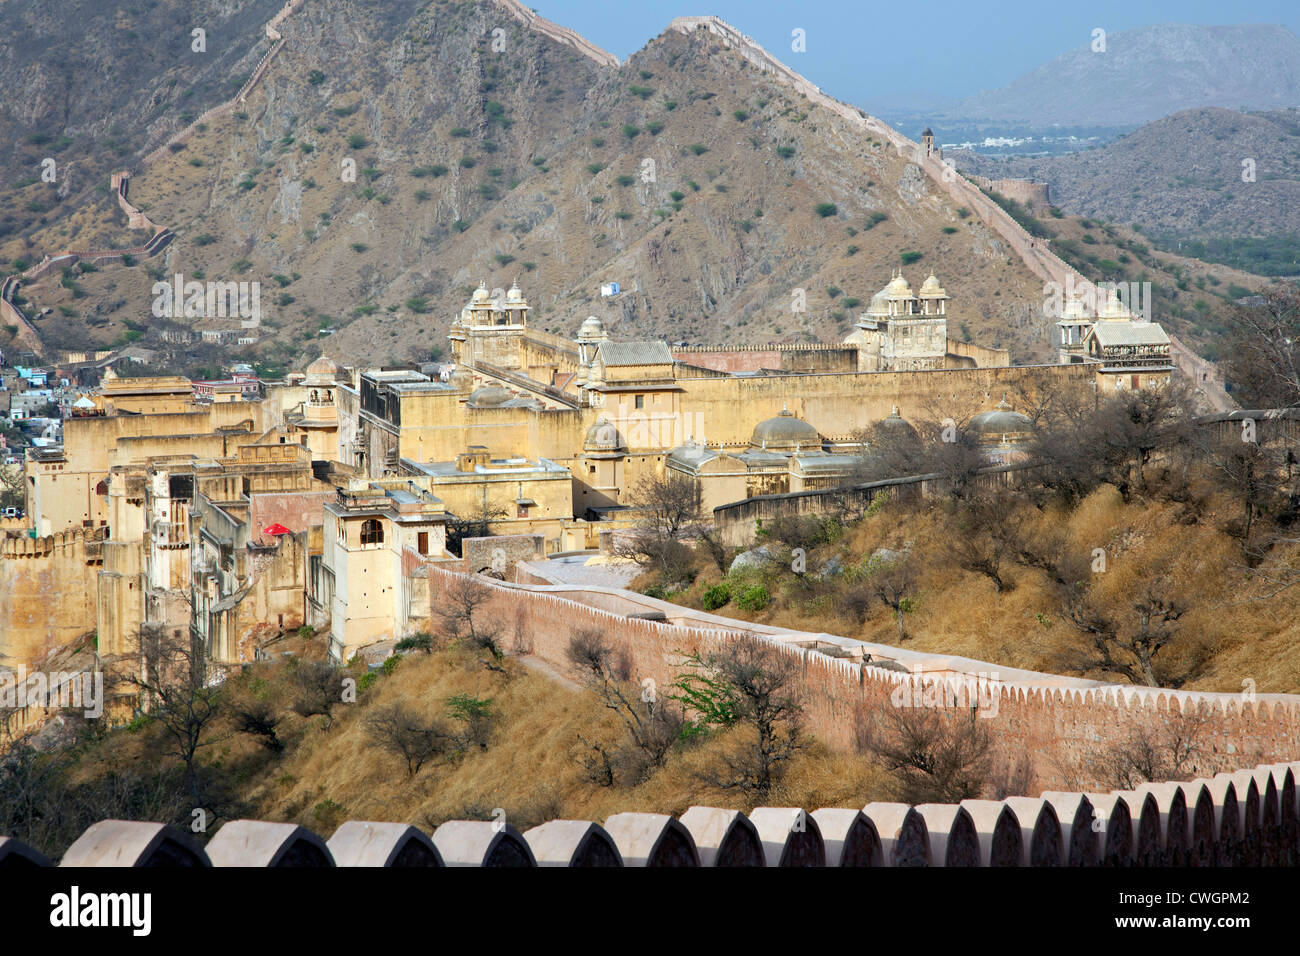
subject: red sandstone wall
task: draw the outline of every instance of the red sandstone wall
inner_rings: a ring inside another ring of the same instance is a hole
[[[1188,694],[1144,688],[1113,689],[1081,691],[1021,686],[1003,686],[995,716],[986,718],[1006,759],[1024,757],[1031,762],[1033,781],[1030,792],[1100,786],[1100,782],[1065,778],[1079,758],[1126,739],[1137,728],[1159,724],[1179,712],[1202,714],[1206,720],[1200,755],[1188,772],[1203,776],[1266,762],[1292,760],[1300,751],[1300,698],[1279,698],[1254,704],[1243,702],[1238,695]],[[507,646],[525,647],[562,671],[567,671],[566,649],[571,634],[578,628],[596,627],[629,655],[636,680],[650,677],[663,687],[672,682],[684,654],[723,647],[739,635],[632,619],[548,594],[500,586],[480,577],[494,591],[486,610],[507,632]],[[887,708],[898,681],[906,676],[781,645],[782,652],[801,655],[805,715],[809,731],[834,747],[847,748],[853,744],[855,715],[862,709]],[[436,608],[455,575],[430,566],[430,599]],[[965,716],[966,709],[951,707],[939,710],[946,720]]]

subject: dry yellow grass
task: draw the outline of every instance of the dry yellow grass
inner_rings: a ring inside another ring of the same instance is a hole
[[[554,818],[602,819],[625,810],[681,813],[693,803],[753,809],[743,796],[702,783],[701,774],[746,731],[739,727],[671,757],[667,765],[638,787],[602,787],[588,782],[579,759],[584,747],[578,737],[614,740],[619,732],[615,721],[595,697],[508,660],[503,673],[488,670],[472,656],[455,650],[431,655],[411,655],[360,695],[358,704],[340,707],[331,730],[325,730],[319,718],[304,723],[291,716],[286,739],[297,740],[280,760],[267,760],[252,739],[242,734],[223,745],[222,760],[261,762],[245,783],[244,792],[258,818],[299,822],[325,834],[346,819],[407,821],[429,829],[448,819],[489,818],[497,807],[520,829]],[[412,707],[427,717],[442,716],[447,699],[457,693],[491,698],[497,718],[488,748],[426,766],[410,779],[403,761],[376,745],[367,732],[366,717],[374,707],[396,702]],[[792,762],[784,781],[763,803],[807,807],[858,806],[887,796],[888,779],[864,758],[833,752],[812,740]]]
[[[1249,678],[1259,692],[1300,692],[1300,586],[1272,595],[1270,582],[1247,568],[1237,541],[1219,529],[1233,510],[1232,502],[1218,501],[1196,523],[1184,523],[1180,505],[1157,501],[1125,503],[1113,487],[1103,486],[1069,512],[1057,508],[1030,515],[1029,540],[1058,536],[1064,547],[1091,564],[1094,548],[1105,550],[1105,571],[1090,576],[1093,595],[1115,613],[1127,614],[1151,579],[1160,577],[1187,603],[1179,640],[1161,653],[1176,664],[1203,646],[1209,658],[1187,688],[1237,692]],[[809,554],[810,569],[834,552],[846,566],[865,561],[876,548],[911,549],[921,576],[914,609],[905,616],[909,649],[966,656],[997,665],[1064,673],[1068,654],[1084,639],[1064,617],[1055,585],[1044,571],[1008,561],[1006,567],[1015,587],[998,594],[989,578],[959,568],[945,556],[945,540],[952,532],[940,507],[915,513],[892,505],[846,530],[840,539]],[[881,643],[897,644],[894,613],[876,602],[862,625],[847,615],[842,597],[849,585],[842,581],[811,588],[796,586],[791,573],[767,580],[775,600],[760,613],[739,611],[732,602],[715,613],[810,631],[824,631]],[[703,589],[722,578],[710,567],[680,600],[698,607]],[[1259,572],[1296,560],[1295,547],[1271,555]],[[1123,681],[1116,675],[1090,671],[1079,676]]]

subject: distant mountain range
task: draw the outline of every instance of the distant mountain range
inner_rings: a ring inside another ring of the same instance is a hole
[[[1045,127],[1055,124],[1115,127],[1144,124],[1185,109],[1209,106],[1254,110],[1279,109],[1300,105],[1300,38],[1283,26],[1263,24],[1216,26],[1161,24],[1107,34],[1104,52],[1094,52],[1089,41],[1026,73],[1002,88],[981,92],[941,109],[937,118],[1006,121]]]

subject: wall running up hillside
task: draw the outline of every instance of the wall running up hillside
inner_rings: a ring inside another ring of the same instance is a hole
[[[884,138],[894,146],[899,156],[908,158],[924,171],[935,185],[957,204],[967,207],[1000,236],[1031,272],[1047,283],[1056,283],[1062,288],[1073,288],[1082,296],[1094,285],[1050,249],[1050,240],[1033,237],[1003,209],[971,182],[935,155],[926,156],[921,146],[882,121],[831,97],[766,51],[763,47],[718,17],[676,17],[668,28],[687,35],[701,28],[719,37],[727,48],[734,49],[759,69],[770,73],[799,93],[865,132]],[[1181,372],[1194,383],[1213,409],[1222,411],[1235,406],[1223,389],[1221,373],[1211,364],[1200,358],[1171,336],[1174,362]],[[1023,187],[1033,193],[1020,198],[1039,198],[1046,203],[1046,190],[1040,195],[1033,187]]]

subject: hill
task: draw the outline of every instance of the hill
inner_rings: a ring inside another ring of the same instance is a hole
[[[322,347],[351,362],[427,358],[473,287],[482,279],[502,288],[517,277],[542,328],[571,331],[588,313],[600,314],[620,337],[652,336],[705,342],[835,339],[908,252],[914,281],[933,268],[947,283],[956,315],[977,341],[1011,348],[1017,359],[1047,356],[1049,347],[1018,332],[1041,307],[1041,284],[985,225],[956,206],[886,140],[867,136],[712,33],[669,29],[620,66],[514,16],[512,4],[320,2],[305,4],[281,24],[286,43],[246,101],[143,166],[140,156],[159,145],[156,134],[130,139],[131,201],[178,236],[160,257],[27,284],[22,292],[38,308],[50,308],[40,333],[52,349],[156,339],[164,325],[148,316],[153,281],[181,272],[187,279],[261,281],[263,341],[243,354],[269,365],[296,364]],[[0,259],[36,263],[45,252],[137,244],[107,188],[106,167],[98,184],[74,184],[66,199],[41,182],[3,188],[4,200],[23,217],[0,241]],[[62,117],[48,105],[28,126],[63,136]],[[629,292],[602,302],[596,290],[611,279]],[[806,290],[807,312],[791,313],[794,289]],[[214,96],[189,96],[195,112],[215,106]],[[162,102],[160,113],[182,127],[176,107]],[[355,183],[342,176],[346,160],[355,162]],[[116,107],[105,104],[106,124],[114,126]]]
[[[1300,38],[1281,25],[1257,24],[1210,26],[1187,24],[1159,24],[1106,34],[1104,51],[1094,51],[1092,39],[1023,75],[1000,89],[985,91],[962,100],[948,110],[951,117],[1032,122],[1040,127],[1052,124],[1108,126],[1145,123],[1191,107],[1216,106],[1240,109],[1279,109],[1300,105]]]
[[[1249,114],[1215,107],[1183,111],[1144,126],[1116,142],[1093,150],[1058,157],[992,159],[965,152],[950,154],[962,170],[985,176],[1027,178],[1049,183],[1054,204],[1071,213],[1118,222],[1138,222],[1151,232],[1193,237],[1262,237],[1300,231],[1300,113],[1293,110]]]

